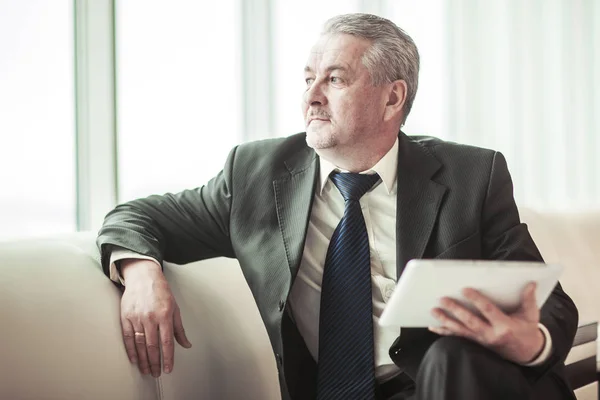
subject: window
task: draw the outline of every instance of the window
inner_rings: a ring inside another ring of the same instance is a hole
[[[73,63],[73,15],[72,2],[50,2],[39,0],[0,2],[0,215],[0,239],[74,231],[76,226],[75,183],[74,94]]]
[[[119,195],[120,202],[157,193],[174,192],[204,184],[221,169],[231,148],[240,141],[242,95],[239,66],[240,49],[236,8],[237,2],[233,0],[206,3],[175,0],[168,3],[157,1],[128,0],[118,2],[116,11],[117,57],[117,92]]]

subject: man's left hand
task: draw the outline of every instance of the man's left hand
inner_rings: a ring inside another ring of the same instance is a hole
[[[523,291],[521,306],[517,311],[509,315],[504,313],[487,298],[476,290],[468,288],[463,290],[463,295],[477,308],[484,318],[478,316],[454,300],[444,297],[440,302],[441,307],[432,310],[432,315],[442,323],[442,327],[429,327],[431,331],[440,335],[451,335],[464,337],[472,340],[494,351],[506,359],[521,364],[525,364],[534,360],[541,352],[545,344],[545,337],[538,325],[540,314],[535,297],[535,283],[529,283]]]

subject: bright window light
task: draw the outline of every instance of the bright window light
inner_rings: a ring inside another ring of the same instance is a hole
[[[73,68],[73,2],[51,2],[38,0],[0,2],[0,239],[45,235],[53,233],[74,231],[76,226],[75,183],[74,89]]]
[[[117,78],[119,197],[120,202],[157,193],[174,192],[203,185],[221,169],[231,148],[240,141],[242,93],[239,68],[241,56],[238,31],[236,0],[223,0],[216,2],[193,2],[184,0],[164,1],[130,0],[117,2]]]

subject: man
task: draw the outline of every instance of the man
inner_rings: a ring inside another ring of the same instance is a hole
[[[160,374],[159,344],[163,347],[165,373],[173,369],[173,335],[183,347],[189,347],[180,314],[160,267],[163,260],[182,263],[219,256],[237,257],[257,303],[277,360],[283,399],[552,399],[575,398],[564,379],[563,364],[577,328],[577,309],[558,284],[541,311],[537,309],[532,284],[524,291],[521,309],[507,316],[473,289],[464,292],[484,316],[479,317],[447,298],[432,312],[442,323],[442,328],[393,330],[376,325],[392,287],[407,261],[414,258],[541,260],[540,254],[519,217],[512,194],[512,185],[504,158],[497,152],[425,138],[409,138],[400,131],[416,95],[419,60],[414,41],[390,21],[373,15],[353,14],[331,18],[312,50],[305,68],[306,89],[302,100],[307,132],[286,138],[244,144],[233,149],[221,173],[203,187],[174,195],[154,196],[118,206],[107,217],[98,237],[105,274],[125,285],[121,319],[126,352],[144,373]]]

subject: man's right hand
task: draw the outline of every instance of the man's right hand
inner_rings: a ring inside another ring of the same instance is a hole
[[[121,304],[121,323],[124,342],[127,354],[131,362],[136,363],[143,374],[151,373],[155,378],[161,375],[160,354],[160,345],[162,345],[164,372],[170,374],[174,365],[174,337],[181,346],[188,348],[192,346],[185,334],[179,308],[159,265],[153,261],[136,259],[121,260],[121,272],[126,285]]]

